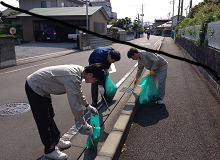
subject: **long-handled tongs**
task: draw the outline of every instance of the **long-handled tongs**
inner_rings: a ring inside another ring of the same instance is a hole
[[[109,111],[110,111],[110,110],[105,98],[104,99],[104,95],[101,94],[101,95],[104,100]]]
[[[90,139],[91,142],[95,152],[96,154],[97,152],[92,139],[91,136],[92,135],[89,135]]]
[[[133,93],[134,89],[136,85],[137,84],[135,84],[131,92],[131,96]]]

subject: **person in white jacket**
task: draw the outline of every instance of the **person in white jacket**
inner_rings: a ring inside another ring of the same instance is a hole
[[[158,91],[160,95],[162,100],[161,100],[156,103],[160,104],[164,104],[163,100],[165,96],[165,85],[167,74],[167,72],[168,62],[161,56],[151,52],[139,52],[136,48],[132,48],[128,51],[127,56],[128,58],[132,58],[134,60],[138,60],[138,67],[136,77],[134,80],[134,84],[137,84],[138,80],[138,79],[141,75],[142,71],[143,71],[144,67],[150,71],[150,76],[153,76],[154,79],[156,75],[158,79]]]
[[[82,105],[86,107],[92,114],[96,115],[98,112],[96,108],[91,106],[87,101],[85,96],[83,94],[81,86],[82,81],[84,78],[86,83],[95,83],[95,82],[103,79],[105,75],[104,72],[104,67],[101,63],[96,63],[85,67],[77,65],[61,65],[48,67],[40,69],[27,77],[25,88],[26,93],[35,121],[37,125],[41,140],[44,145],[44,150],[45,156],[54,159],[66,159],[67,155],[59,150],[59,148],[67,148],[71,146],[70,141],[65,141],[61,140],[60,132],[58,129],[54,120],[54,116],[55,116],[50,95],[53,94],[58,95],[66,93],[68,98],[69,104],[73,114],[77,121],[82,124],[88,135],[91,135],[93,131],[92,127],[86,122],[84,118],[84,114]]]

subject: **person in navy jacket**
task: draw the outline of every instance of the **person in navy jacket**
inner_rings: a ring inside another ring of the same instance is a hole
[[[95,63],[99,63],[103,64],[105,69],[106,75],[108,74],[108,70],[110,67],[111,63],[113,63],[120,60],[121,56],[119,52],[115,50],[111,47],[98,47],[92,52],[88,60],[90,65]],[[106,100],[105,85],[105,79],[103,80],[101,80],[91,85],[92,102],[92,106],[97,106],[98,96],[98,90],[102,96],[103,94]]]

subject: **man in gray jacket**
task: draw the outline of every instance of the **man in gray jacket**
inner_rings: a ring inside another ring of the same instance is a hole
[[[81,86],[82,81],[84,78],[86,83],[94,83],[104,78],[104,69],[103,65],[99,63],[96,63],[91,65],[84,67],[77,65],[62,65],[43,68],[39,70],[28,76],[25,86],[26,95],[30,104],[33,115],[38,128],[41,140],[45,147],[44,152],[45,152],[45,156],[54,159],[66,159],[67,155],[59,150],[59,148],[67,148],[71,146],[70,141],[64,141],[60,139],[60,132],[57,127],[53,118],[55,115],[53,110],[51,98],[50,94],[60,95],[61,94],[67,93],[69,104],[73,114],[77,121],[82,124],[87,134],[91,135],[93,131],[92,127],[86,122],[84,118],[84,114],[82,105],[86,107],[92,114],[96,115],[98,112],[96,108],[91,106],[87,101],[85,96],[83,94]]]
[[[161,56],[151,52],[138,52],[138,50],[134,48],[131,48],[128,52],[127,54],[128,58],[132,58],[134,60],[138,60],[138,67],[136,77],[134,81],[134,85],[135,84],[138,82],[138,78],[140,77],[144,67],[150,71],[150,76],[152,76],[155,78],[156,75],[158,78],[158,91],[160,95],[162,100],[161,100],[156,103],[160,104],[164,104],[163,100],[165,95],[165,85],[167,74],[167,67],[168,62]]]

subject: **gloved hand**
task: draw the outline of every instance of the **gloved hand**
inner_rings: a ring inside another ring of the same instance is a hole
[[[98,115],[98,112],[96,108],[91,106],[92,105],[88,105],[87,109],[89,110],[91,114],[93,114],[94,117]]]
[[[92,135],[93,131],[93,127],[87,123],[86,122],[83,126],[84,130],[85,130],[87,135]]]
[[[155,75],[155,73],[152,69],[149,74],[150,74],[150,77],[154,75]]]
[[[101,85],[99,85],[99,93],[102,95],[104,95],[104,91],[105,91],[103,86]]]
[[[134,81],[134,85],[136,85],[138,81],[138,78],[135,78]]]

